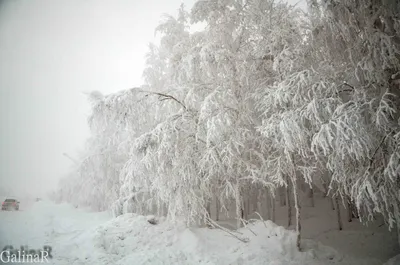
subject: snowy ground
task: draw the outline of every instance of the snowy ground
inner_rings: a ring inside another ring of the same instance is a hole
[[[15,212],[0,212],[0,247],[7,245],[18,247],[22,245],[27,245],[31,248],[40,248],[44,245],[51,245],[53,249],[52,264],[94,264],[98,265],[118,264],[122,265],[143,264],[241,264],[288,265],[295,264],[314,265],[335,264],[358,265],[369,265],[382,264],[381,260],[367,256],[361,257],[359,252],[354,255],[350,255],[351,250],[338,252],[331,248],[307,239],[303,240],[305,251],[301,253],[297,252],[294,245],[295,239],[294,233],[270,222],[258,222],[240,230],[240,236],[249,239],[249,243],[244,243],[218,229],[196,228],[188,229],[183,226],[174,226],[166,222],[153,225],[147,222],[147,217],[131,214],[127,214],[114,219],[108,213],[91,213],[76,209],[68,205],[56,205],[50,202],[43,201],[32,204],[28,209],[21,206],[21,211]],[[335,231],[321,233],[333,237],[339,237]],[[379,235],[375,238],[381,241],[376,245],[382,245],[384,238]],[[354,229],[347,231],[346,236],[356,233]],[[357,238],[365,234],[364,230],[353,237]],[[324,242],[324,236],[315,235]],[[390,265],[399,264],[394,259]],[[350,240],[355,244],[355,238]]]
[[[358,260],[353,264],[363,264],[380,265],[389,259],[400,253],[395,228],[391,233],[378,216],[376,221],[367,225],[361,224],[357,219],[353,219],[351,223],[347,221],[347,212],[341,204],[341,217],[343,225],[343,230],[339,231],[336,211],[331,209],[331,204],[330,199],[324,197],[320,194],[315,193],[315,207],[311,207],[311,200],[306,196],[301,197],[302,205],[302,212],[301,216],[302,228],[302,238],[312,240],[333,248],[343,255],[344,259],[352,258]],[[276,205],[276,223],[287,228],[288,218],[288,212],[286,206],[281,207],[278,202]],[[235,221],[223,216],[220,223],[227,227],[235,228]],[[289,228],[295,230],[293,216],[292,224]],[[260,218],[256,215],[251,213],[250,218]],[[234,209],[231,209],[230,216],[234,216]],[[212,211],[213,218],[215,215],[215,207]],[[267,218],[266,214],[263,214],[263,218]],[[399,261],[393,265],[400,265]],[[355,263],[359,261],[363,261],[360,263]]]

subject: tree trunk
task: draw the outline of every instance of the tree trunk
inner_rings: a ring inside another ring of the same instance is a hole
[[[296,227],[297,237],[296,244],[298,251],[301,251],[301,245],[300,247],[301,239],[301,215],[300,217],[301,211],[301,207],[300,202],[298,196],[296,181],[296,176],[294,176],[292,177],[293,187],[294,203],[296,212]]]
[[[341,219],[340,206],[338,196],[335,196],[336,209],[337,213],[338,225],[339,230],[342,230],[343,228],[342,220]]]
[[[253,212],[258,211],[258,190],[260,189],[255,189],[253,193],[252,194],[252,208]]]
[[[400,220],[397,220],[396,224],[397,230],[398,242],[399,247],[400,245]]]
[[[163,202],[161,205],[161,216],[166,216],[165,213],[165,209],[166,207]]]
[[[271,198],[272,210],[272,219],[271,217],[272,222],[274,222],[275,224],[276,220],[276,203],[271,193],[271,197],[270,200]]]
[[[398,243],[400,247],[400,210],[398,204],[397,206],[397,201],[395,201],[394,204],[394,214],[396,222],[396,231],[397,229]]]
[[[157,216],[161,217],[162,216],[161,213],[161,204],[159,199],[157,202]]]
[[[324,198],[328,196],[328,188],[326,183],[325,182],[321,185],[323,185],[324,191]]]
[[[337,209],[335,207],[335,203],[333,198],[331,196],[330,199],[332,210],[333,210]]]
[[[286,176],[287,187],[286,192],[286,199],[288,210],[288,227],[290,227],[292,223],[291,224],[292,214],[292,209],[290,197],[291,191],[290,183],[289,178],[290,177]]]
[[[220,207],[220,202],[218,197],[216,197],[216,221],[219,221]]]
[[[285,188],[283,187],[281,187],[277,190],[279,191],[280,199],[279,197],[280,205],[281,207],[286,206],[286,199]]]
[[[206,207],[208,217],[207,215],[206,220],[206,224],[209,228],[210,226],[209,220],[211,220],[211,201],[208,201]]]
[[[325,190],[325,192],[324,197],[328,197],[328,194],[329,190],[326,183],[324,181],[323,186]],[[332,210],[335,210],[335,203],[333,198],[331,197],[329,197],[331,205]]]
[[[266,190],[265,199],[266,213],[267,215],[266,216],[267,220],[271,220],[271,209],[270,194],[267,188]]]
[[[348,222],[352,222],[353,213],[352,210],[352,205],[350,199],[350,197],[346,196],[346,200],[347,216]]]
[[[243,211],[241,203],[241,197],[239,183],[237,183],[235,189],[236,196],[235,197],[236,214],[237,220],[237,228],[238,230],[241,226],[241,218],[243,218]]]
[[[352,209],[353,217],[357,219],[359,219],[358,210],[354,203],[351,204]]]
[[[309,193],[309,197],[311,201],[311,207],[315,207],[314,193],[313,188],[312,186],[308,187],[310,188]]]
[[[247,213],[246,211],[247,216],[249,216],[251,212],[251,194],[250,189],[247,194],[247,205],[246,209],[247,207]]]
[[[241,202],[242,208],[242,219],[247,221],[248,219],[248,210],[247,203],[246,203],[244,198],[243,197]]]
[[[257,196],[257,209],[258,213],[262,216],[264,216],[264,212],[262,208],[262,189],[258,189]]]

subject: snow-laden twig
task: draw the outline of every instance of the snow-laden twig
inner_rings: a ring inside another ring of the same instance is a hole
[[[225,232],[242,242],[245,243],[249,242],[249,239],[247,238],[243,238],[236,235],[235,235],[233,231],[230,231],[230,230],[223,227],[218,224],[213,220],[209,218],[208,217],[207,221],[209,224],[220,229]]]
[[[260,218],[260,219],[263,223],[265,227],[266,229],[267,227],[264,220],[261,215],[257,212],[255,212]]]

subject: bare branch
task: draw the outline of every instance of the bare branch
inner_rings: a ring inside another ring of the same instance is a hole
[[[151,95],[156,95],[162,98],[161,101],[165,100],[169,100],[169,99],[174,101],[181,105],[185,110],[187,110],[186,106],[180,101],[173,96],[168,94],[156,92],[146,91],[142,90],[139,92],[148,93],[146,96]]]

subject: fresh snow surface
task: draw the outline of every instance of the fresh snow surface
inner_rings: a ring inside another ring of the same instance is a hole
[[[309,239],[320,243],[323,245],[331,247],[340,253],[344,260],[354,260],[349,264],[381,265],[387,260],[400,253],[396,230],[388,231],[388,227],[384,225],[382,218],[377,215],[375,221],[364,225],[355,218],[349,223],[347,219],[347,211],[342,204],[340,208],[343,227],[341,232],[338,227],[337,211],[332,209],[330,199],[325,197],[319,193],[315,193],[315,204],[312,208],[310,199],[307,194],[299,194],[300,200],[302,204],[301,213],[302,239]],[[276,214],[275,223],[281,226],[287,227],[288,221],[288,211],[287,206],[280,206],[280,202],[276,202]],[[220,214],[219,220],[219,224],[231,229],[235,229],[236,221],[231,218],[235,215],[235,208],[233,204],[229,207],[229,218],[224,214]],[[295,230],[295,214],[293,209],[292,225],[288,229]],[[212,218],[216,219],[216,210],[214,204],[212,204]],[[258,214],[250,213],[249,218],[259,219]],[[260,213],[265,220],[268,219],[268,215],[262,211]],[[251,207],[251,212],[256,210],[255,207]]]
[[[239,237],[249,239],[248,243],[244,243],[219,229],[197,228],[187,228],[182,224],[172,224],[160,219],[159,224],[153,225],[148,222],[149,217],[132,214],[126,214],[113,219],[108,213],[93,213],[78,209],[66,204],[57,205],[46,201],[35,202],[29,209],[23,209],[17,212],[0,212],[0,246],[11,245],[18,249],[20,245],[26,245],[30,248],[40,248],[44,245],[49,245],[53,247],[53,257],[51,264],[92,264],[101,265],[118,264],[122,265],[143,264],[211,264],[292,265],[321,265],[328,264],[369,265],[368,259],[353,258],[347,255],[343,255],[331,248],[310,240],[303,240],[304,252],[297,252],[295,245],[295,233],[269,221],[253,223],[235,233]],[[394,259],[385,265],[399,264]]]

